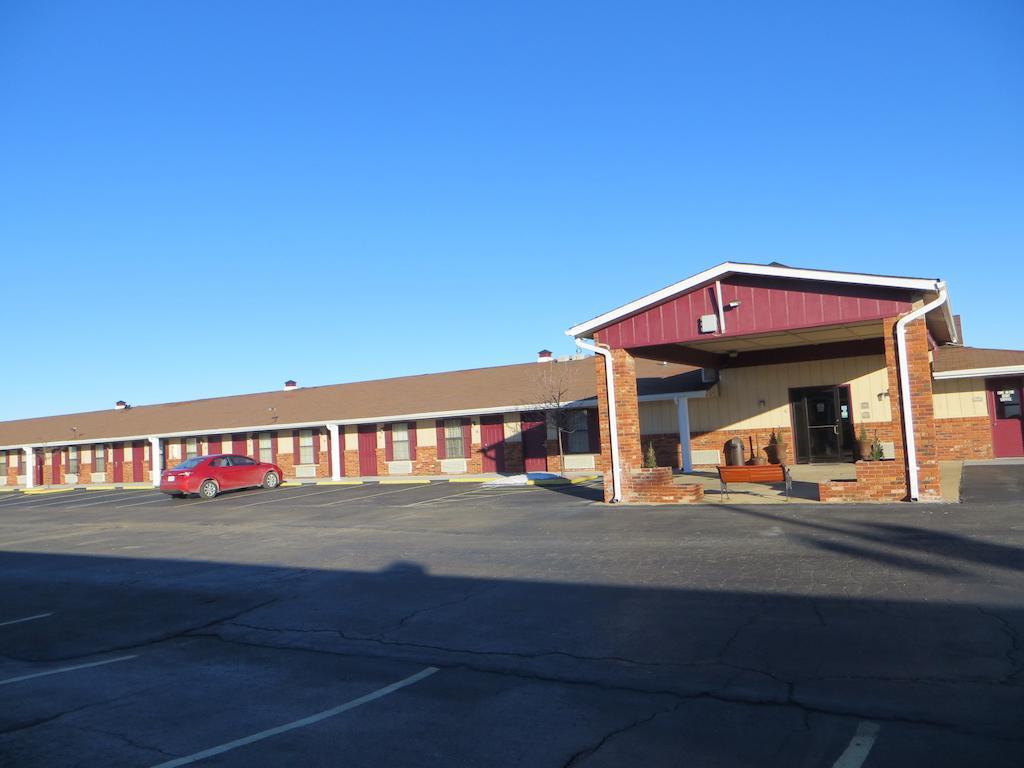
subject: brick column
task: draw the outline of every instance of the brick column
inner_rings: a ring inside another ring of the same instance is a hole
[[[611,351],[616,405],[620,463],[625,501],[629,478],[632,472],[642,467],[642,455],[637,391],[635,358],[626,350],[617,349]],[[613,498],[613,486],[611,464],[611,444],[608,426],[608,394],[606,382],[605,359],[602,355],[595,355],[598,408],[600,428],[600,444],[602,461],[607,470],[604,474],[604,488],[605,502]]]
[[[908,325],[906,329],[907,359],[918,467],[919,499],[932,500],[941,498],[938,466],[931,369],[926,324],[922,317]],[[897,464],[903,467],[904,489],[909,487],[908,467],[903,424],[903,407],[898,373],[895,334],[895,325],[898,318],[889,318],[883,321],[885,352],[893,429],[895,440],[895,457]]]

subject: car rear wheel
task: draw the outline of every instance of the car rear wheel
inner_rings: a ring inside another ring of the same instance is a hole
[[[201,485],[198,492],[200,497],[204,499],[212,499],[217,495],[219,490],[216,483],[212,480],[206,480]]]
[[[277,487],[280,483],[280,479],[276,472],[270,471],[265,474],[262,484],[262,487],[266,489],[272,489]]]

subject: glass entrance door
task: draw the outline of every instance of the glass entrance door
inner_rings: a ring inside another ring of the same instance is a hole
[[[853,428],[850,413],[849,392],[847,387],[832,387],[791,389],[791,404],[796,446],[797,463],[826,463],[852,460]]]

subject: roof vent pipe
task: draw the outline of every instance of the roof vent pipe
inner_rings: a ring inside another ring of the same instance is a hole
[[[550,350],[544,349],[539,351],[537,357],[537,362],[542,363],[551,362],[553,358]]]
[[[298,385],[297,385],[296,381],[292,380],[288,380],[284,383],[283,390],[286,391],[290,391],[296,389]]]

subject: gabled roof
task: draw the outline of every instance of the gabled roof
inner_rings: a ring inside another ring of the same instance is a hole
[[[565,334],[575,337],[591,337],[596,330],[685,292],[730,275],[736,274],[894,288],[923,293],[937,293],[943,285],[942,281],[934,278],[918,278],[812,269],[795,268],[775,263],[767,265],[735,262],[725,262],[577,325],[567,330]],[[948,324],[954,337],[955,331],[947,304]]]
[[[933,378],[938,379],[965,378],[1007,375],[1024,375],[1024,351],[954,346],[937,347],[933,354]]]
[[[593,357],[560,362],[530,363],[251,394],[0,422],[0,450],[47,443],[63,445],[187,435],[222,434],[247,431],[289,429],[333,423],[365,423],[527,410],[546,401],[543,372],[559,372],[558,385],[564,388],[566,402],[593,400],[596,396],[596,378]],[[645,397],[700,389],[700,371],[689,366],[637,361],[638,392]]]

